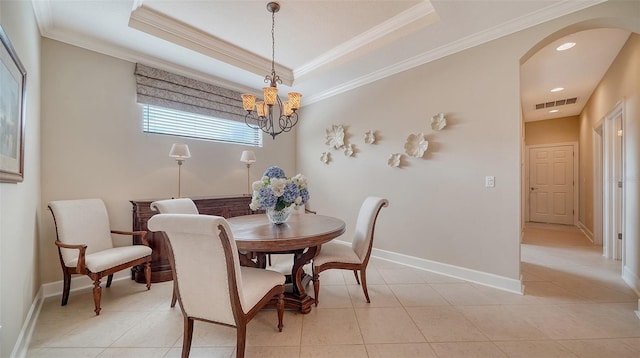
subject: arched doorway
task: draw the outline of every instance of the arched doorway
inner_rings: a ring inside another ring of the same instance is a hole
[[[638,74],[629,61],[636,60],[640,50],[640,37],[637,27],[617,24],[612,20],[600,19],[573,25],[551,35],[538,43],[522,59],[521,64],[525,64],[546,47],[557,46],[581,32],[594,31],[607,31],[627,34],[622,45],[606,69],[592,94],[585,98],[586,104],[573,120],[578,127],[577,142],[579,146],[577,164],[578,205],[575,209],[577,225],[586,232],[592,241],[597,244],[604,242],[611,258],[622,258],[622,276],[629,286],[639,291],[640,254],[638,238],[637,209],[640,200],[633,187],[638,187],[637,176],[624,174],[637,173],[638,155],[633,150],[640,141],[640,133],[632,128],[638,128],[637,120],[620,114],[630,110],[637,114],[637,95],[627,95],[634,84],[628,84]],[[529,167],[522,170],[523,198],[522,218],[524,223],[530,221],[530,198]],[[618,154],[604,155],[607,146],[602,139],[606,132],[611,134],[614,129],[615,136],[610,136],[611,140],[619,136],[620,141],[611,143],[611,148],[618,148]],[[600,178],[605,170],[612,170],[609,181],[622,187],[620,191],[607,191],[609,187]],[[608,226],[600,221],[616,209],[618,213],[607,220],[613,224],[617,224],[617,231],[611,228],[601,235]],[[554,99],[553,105],[546,106],[549,101],[542,101],[542,109],[552,108],[564,105],[561,99]],[[526,126],[525,122],[522,146],[523,158],[527,157]],[[554,132],[556,143],[567,140],[559,137],[558,132]],[[622,234],[622,240],[613,242],[611,234],[618,240],[618,232]],[[607,132],[607,118],[612,125]],[[524,114],[526,104],[523,96],[522,101]],[[521,93],[525,93],[522,82]],[[614,128],[617,120],[619,128]],[[631,189],[626,194],[623,189]],[[630,73],[625,77],[624,70]],[[619,165],[615,167],[615,159]],[[555,126],[556,130],[562,126]]]

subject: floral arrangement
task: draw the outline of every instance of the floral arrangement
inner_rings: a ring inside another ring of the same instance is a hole
[[[309,200],[309,193],[307,187],[307,180],[304,175],[298,174],[291,178],[287,178],[283,170],[276,166],[271,166],[265,172],[261,180],[253,182],[252,187],[253,192],[251,204],[249,205],[252,210],[263,210],[272,209],[278,211],[282,210],[292,205],[298,206],[302,206]]]

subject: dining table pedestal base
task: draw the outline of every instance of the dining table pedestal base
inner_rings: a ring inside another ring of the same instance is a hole
[[[315,299],[307,294],[305,289],[312,280],[312,276],[308,274],[304,271],[303,266],[311,262],[318,252],[318,247],[314,246],[306,249],[294,250],[282,252],[278,252],[278,254],[293,254],[293,265],[291,269],[291,274],[286,274],[285,291],[284,303],[285,307],[294,309],[304,314],[309,313],[315,303]],[[241,265],[251,267],[261,268],[265,269],[267,261],[266,256],[267,253],[258,253],[252,252],[244,253],[240,252],[239,255]],[[273,304],[278,302],[274,299]]]

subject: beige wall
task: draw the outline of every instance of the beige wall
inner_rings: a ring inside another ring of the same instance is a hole
[[[583,182],[580,193],[580,220],[589,230],[593,230],[593,177],[594,173],[593,132],[607,114],[622,100],[624,121],[623,154],[625,160],[623,185],[625,189],[624,208],[625,213],[624,222],[625,246],[626,258],[624,270],[625,279],[634,286],[636,290],[640,290],[640,221],[638,217],[640,198],[640,82],[640,35],[634,32],[618,55],[589,100],[580,118],[580,172]]]
[[[548,144],[570,142],[579,142],[579,131],[580,127],[579,116],[572,116],[561,118],[530,122],[525,123],[525,145],[533,145]]]
[[[39,208],[40,198],[40,37],[30,2],[14,2],[0,1],[0,22],[27,72],[25,124],[24,182],[16,184],[0,183],[0,323],[2,330],[0,344],[0,357],[10,356],[41,283],[38,274],[39,267],[38,248],[38,225],[41,214]]]
[[[131,199],[168,198],[177,195],[177,163],[167,155],[173,142],[188,143],[192,156],[182,166],[182,196],[204,196],[245,193],[247,189],[246,166],[239,161],[242,150],[255,150],[258,161],[251,168],[252,180],[257,180],[269,165],[279,165],[290,175],[295,175],[295,133],[282,134],[275,140],[264,136],[264,148],[259,148],[143,133],[141,121],[141,105],[136,103],[134,68],[135,64],[52,40],[43,38],[42,45],[43,100],[42,137],[42,206],[44,217],[40,241],[43,283],[62,280],[56,249],[54,245],[55,231],[52,218],[46,207],[48,202],[54,200],[96,197],[105,200],[113,228],[131,229]]]
[[[393,76],[303,108],[302,113],[305,119],[298,131],[298,168],[314,180],[312,207],[319,212],[328,212],[347,219],[348,232],[352,232],[358,207],[366,195],[381,195],[390,199],[390,206],[381,213],[377,229],[375,247],[419,258],[513,279],[520,278],[519,244],[521,221],[521,133],[519,101],[519,65],[532,49],[546,44],[572,26],[582,27],[610,21],[638,28],[638,2],[609,2],[563,17]],[[424,159],[404,158],[404,168],[396,169],[387,166],[386,161],[391,153],[404,153],[403,146],[408,134],[424,132],[431,145]],[[350,142],[356,145],[357,155],[350,159],[325,145],[324,132],[333,124],[342,124],[346,128]],[[449,126],[439,133],[429,129],[429,117],[443,111],[449,120]],[[367,129],[379,132],[379,141],[373,145],[364,144],[362,138]],[[328,166],[319,161],[320,153],[331,150],[333,160]],[[486,175],[496,176],[496,188],[484,188]]]
[[[303,108],[304,122],[298,133],[299,170],[314,179],[313,209],[348,219],[348,229],[352,231],[359,206],[367,195],[388,197],[390,205],[381,212],[376,230],[376,248],[519,280],[519,234],[520,230],[519,203],[520,189],[519,158],[520,129],[518,92],[519,68],[518,59],[525,49],[512,40],[504,38],[419,67]],[[333,124],[345,125],[349,141],[357,147],[356,157],[348,158],[339,151],[331,150],[332,160],[327,166],[319,161],[320,153],[330,150],[324,143],[324,132]],[[393,153],[402,153],[408,134],[424,132],[430,144],[428,150],[422,159],[403,157],[403,168],[389,168],[387,158]],[[440,132],[429,129],[429,119],[438,112],[445,112],[449,125]],[[364,144],[363,135],[368,129],[378,132],[378,141],[373,145]],[[496,176],[496,188],[484,188],[486,175]]]

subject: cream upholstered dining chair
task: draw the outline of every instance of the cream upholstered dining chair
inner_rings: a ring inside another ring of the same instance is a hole
[[[275,298],[277,302],[278,328],[281,332],[284,307],[284,290],[285,276],[279,273],[263,269],[240,266],[237,248],[232,232],[226,220],[218,216],[183,214],[156,214],[147,222],[148,228],[153,231],[162,231],[167,238],[169,255],[176,291],[184,319],[184,328],[182,358],[188,358],[193,334],[194,320],[198,320],[237,328],[237,340],[236,357],[244,357],[247,323],[268,303]]]
[[[73,200],[51,201],[48,206],[53,216],[56,229],[57,239],[55,243],[58,248],[59,256],[63,274],[63,284],[62,307],[68,303],[72,274],[81,274],[89,276],[94,282],[93,293],[96,315],[100,315],[101,287],[101,279],[107,275],[106,287],[110,287],[114,273],[138,265],[144,265],[144,270],[147,289],[150,289],[151,279],[150,263],[152,251],[145,237],[147,231],[137,231],[133,232],[110,230],[108,214],[104,202],[100,199]],[[140,236],[141,244],[115,247],[110,234],[131,235]]]
[[[158,200],[151,203],[150,206],[151,209],[158,212],[162,214],[199,214],[198,208],[193,201],[189,198],[178,198],[174,199]],[[170,307],[174,307],[177,301],[177,295],[175,286],[175,282]]]
[[[367,301],[370,302],[366,282],[366,270],[372,249],[375,226],[379,212],[384,207],[388,206],[388,199],[370,196],[365,199],[360,209],[351,246],[330,242],[322,245],[320,252],[313,260],[312,268],[313,274],[315,301],[317,307],[318,301],[320,284],[319,275],[322,271],[329,269],[334,269],[353,270],[357,283],[360,284],[358,276],[358,271],[360,271],[363,291]]]
[[[198,208],[195,204],[192,199],[188,198],[179,198],[173,199],[159,200],[155,201],[150,204],[150,208],[153,210],[163,214],[173,213],[176,214],[199,214]]]

